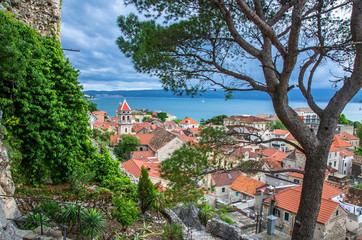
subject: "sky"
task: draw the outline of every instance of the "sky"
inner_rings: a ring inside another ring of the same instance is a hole
[[[80,71],[79,80],[84,90],[104,90],[108,91],[117,90],[129,90],[162,89],[161,84],[156,77],[152,77],[146,74],[138,73],[134,68],[130,59],[125,57],[116,45],[115,41],[121,34],[117,24],[117,17],[120,15],[127,15],[132,12],[137,12],[133,6],[124,6],[123,0],[63,0],[62,8],[61,27],[61,36],[62,48],[80,50],[80,52],[76,52],[64,51],[74,67]],[[334,65],[326,64],[315,73],[314,88],[330,88],[331,71],[335,75],[341,75]],[[250,63],[245,69],[247,73],[255,72],[255,63]]]

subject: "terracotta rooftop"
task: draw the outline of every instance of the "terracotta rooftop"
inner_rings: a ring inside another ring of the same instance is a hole
[[[257,158],[258,156],[258,154],[254,152],[253,152],[251,148],[246,148],[240,147],[236,149],[235,149],[231,155],[231,156],[240,157],[244,157],[246,152],[248,152],[249,156],[249,158]]]
[[[234,190],[245,194],[253,197],[254,196],[256,192],[256,188],[260,187],[260,186],[264,185],[264,183],[257,180],[240,175],[231,185],[230,188]]]
[[[344,202],[359,206],[362,206],[362,189],[360,189],[353,187],[349,187],[345,197]]]
[[[133,134],[135,135],[131,135],[138,138],[140,142],[140,145],[149,145],[150,142],[154,135],[152,134]]]
[[[336,135],[336,136],[341,139],[345,141],[358,140],[359,140],[359,138],[355,136],[345,132],[342,132]]]
[[[127,161],[122,163],[123,168],[124,166],[125,171],[131,174],[137,178],[139,178],[141,175],[141,167],[143,166],[148,169],[149,176],[161,179],[159,170],[160,168],[160,164],[158,163],[149,163],[145,161],[139,160],[131,159]]]
[[[301,190],[301,186],[295,186],[297,187],[292,187],[279,192],[275,194],[276,206],[277,207],[284,209],[288,211],[296,214],[298,210],[300,202]],[[317,220],[317,222],[324,224],[328,221],[339,205],[340,204],[329,199],[322,197],[320,209]],[[268,202],[269,198],[265,201]]]
[[[348,143],[350,142],[345,141],[342,139],[336,136],[334,136],[332,144],[332,146],[334,146],[338,148],[345,148],[352,147],[352,144]]]
[[[105,115],[108,113],[104,111],[93,111],[92,114],[95,115]]]
[[[221,186],[230,185],[242,174],[240,171],[236,171],[227,173],[222,171],[220,171],[218,172],[212,173],[211,176],[217,186]]]
[[[276,135],[281,135],[285,136],[290,133],[288,130],[278,129],[274,129],[274,130],[273,134]]]
[[[132,131],[136,133],[143,129],[143,128],[150,129],[151,129],[151,127],[150,123],[146,122],[141,122],[143,123],[134,123],[133,126]]]
[[[295,172],[291,172],[286,175],[297,178],[302,179],[304,178],[304,174],[299,173]],[[324,179],[328,179],[327,178],[331,171],[327,170],[325,171],[325,175]],[[304,171],[304,169],[301,169],[301,171]],[[327,167],[329,167],[328,165]]]
[[[196,140],[196,138],[194,137],[190,137],[183,135],[179,135],[176,137],[178,137],[184,141],[187,142],[192,142]]]
[[[123,111],[127,110],[127,111],[131,110],[131,109],[127,103],[125,99],[124,100],[123,102],[118,109],[119,110],[123,110]]]
[[[198,122],[189,117],[186,118],[181,121],[180,122],[180,123],[185,124],[200,124]]]
[[[267,149],[259,150],[257,153],[264,156],[268,157],[272,157],[273,158],[279,162],[283,162],[284,158],[290,154],[286,153],[285,153],[277,149],[273,148],[265,148]]]
[[[354,153],[351,152],[345,149],[341,149],[343,150],[340,150],[340,156],[343,157],[344,155],[347,156],[354,156]]]
[[[150,157],[155,157],[155,153],[152,151],[132,151],[131,154],[132,158],[136,160],[144,160]]]
[[[282,169],[281,165],[280,164],[277,160],[272,157],[268,157],[260,159],[260,160],[265,161],[265,162],[267,165],[271,170],[275,170]]]
[[[311,108],[307,107],[298,107],[300,108],[295,108],[294,111],[299,112],[314,112]]]
[[[110,145],[117,146],[118,146],[118,138],[122,135],[111,135],[110,138]]]
[[[353,163],[358,165],[362,165],[362,156],[358,155],[355,155],[353,161]]]

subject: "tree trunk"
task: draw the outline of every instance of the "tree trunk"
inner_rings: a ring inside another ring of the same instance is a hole
[[[300,239],[307,240],[313,238],[314,231],[320,208],[323,185],[327,163],[327,160],[329,152],[329,147],[323,146],[321,147],[316,147],[310,154],[306,154],[306,163],[301,196],[299,209],[295,220],[293,234],[292,239],[295,240]]]

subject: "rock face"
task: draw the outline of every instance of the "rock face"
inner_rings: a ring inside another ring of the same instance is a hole
[[[28,231],[25,231],[19,230],[14,226],[12,222],[8,221],[5,212],[5,208],[2,200],[0,197],[0,239],[15,240],[22,240],[25,235],[28,234]]]
[[[209,220],[206,226],[206,231],[211,233],[222,238],[230,240],[251,240],[258,239],[245,235],[240,229],[233,225],[227,223],[218,218],[214,218],[210,220]]]
[[[186,208],[184,206],[180,205],[176,206],[172,209],[174,213],[178,216],[187,227],[192,227],[198,230],[203,231],[205,230],[205,227],[200,222],[198,217],[199,209],[195,207],[195,205],[190,203]]]
[[[49,35],[53,32],[57,37],[60,41],[60,28],[61,6],[61,0],[0,0],[0,4],[8,10],[12,11],[14,14],[18,15],[18,19],[33,28],[37,30],[42,36]]]
[[[0,195],[13,195],[15,191],[15,186],[11,176],[9,161],[7,152],[3,145],[2,140],[3,138],[2,127],[0,124]],[[7,218],[15,218],[19,216],[19,212],[16,204],[14,199],[12,198],[8,198],[0,197],[0,201],[1,200],[4,207],[4,211],[6,215]],[[1,110],[0,112],[0,121],[1,119]]]

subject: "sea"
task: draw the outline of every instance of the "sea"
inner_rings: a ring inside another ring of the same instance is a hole
[[[271,100],[267,99],[255,99],[255,97],[243,98],[239,98],[227,100],[221,96],[212,96],[208,95],[195,98],[187,97],[178,97],[168,94],[147,94],[147,91],[134,91],[136,93],[127,92],[127,94],[105,93],[96,94],[93,92],[84,92],[97,98],[92,100],[97,105],[98,109],[107,112],[111,117],[116,116],[116,109],[125,98],[131,109],[147,109],[150,111],[162,111],[170,114],[179,119],[183,119],[188,116],[197,121],[211,118],[215,116],[224,114],[228,116],[237,115],[245,115],[272,114],[274,111]],[[354,121],[362,121],[362,102],[356,100],[347,104],[343,112],[348,119]],[[290,106],[293,108],[308,106],[306,102],[302,100],[290,100]],[[317,101],[318,105],[323,108],[327,105],[327,101]]]

